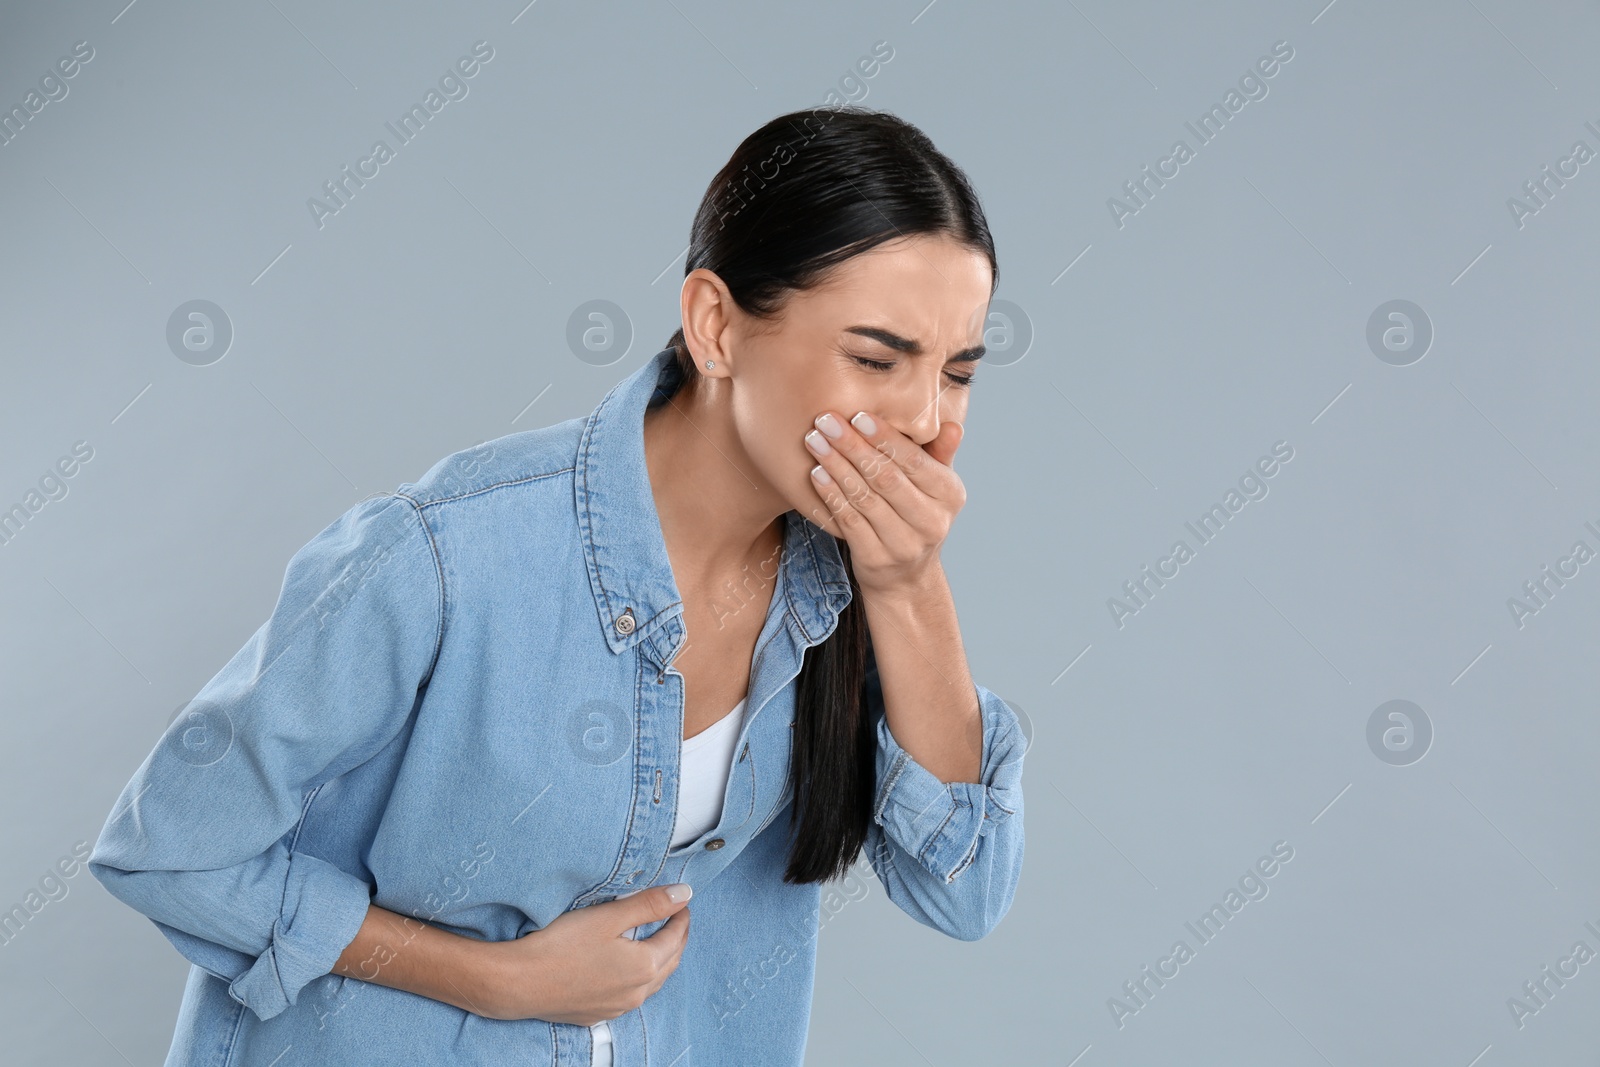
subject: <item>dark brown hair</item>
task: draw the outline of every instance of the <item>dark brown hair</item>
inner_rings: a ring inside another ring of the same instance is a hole
[[[759,318],[774,318],[790,293],[816,286],[831,268],[886,241],[916,235],[945,235],[986,255],[999,281],[993,243],[981,205],[965,174],[916,127],[889,113],[845,105],[799,111],[777,117],[746,137],[709,185],[694,220],[684,275],[703,267],[720,277],[740,310]],[[882,704],[874,668],[869,679],[870,640],[860,590],[850,569],[848,544],[837,542],[851,579],[852,598],[829,637],[807,651],[796,685],[796,726],[790,770],[796,787],[789,825],[794,837],[784,878],[789,883],[823,882],[844,875],[865,844],[874,802],[876,737],[868,700]],[[700,375],[680,327],[669,340],[685,388],[692,388]]]

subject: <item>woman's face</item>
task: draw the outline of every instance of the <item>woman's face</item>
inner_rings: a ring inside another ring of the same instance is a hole
[[[863,409],[921,445],[934,440],[942,423],[965,421],[971,386],[964,384],[979,365],[969,357],[982,347],[993,272],[985,255],[949,238],[920,235],[888,242],[843,262],[815,289],[791,293],[776,322],[756,320],[724,300],[728,316],[717,342],[724,354],[708,356],[728,372],[733,423],[748,457],[787,504],[815,521],[829,514],[808,473],[817,462],[802,440],[824,410],[845,421]]]

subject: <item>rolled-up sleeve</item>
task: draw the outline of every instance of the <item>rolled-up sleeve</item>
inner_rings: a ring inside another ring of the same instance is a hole
[[[115,897],[147,916],[189,961],[229,982],[228,993],[264,1021],[285,1010],[309,981],[330,972],[363,923],[373,890],[363,878],[295,847],[302,818],[320,787],[380,752],[406,726],[436,658],[443,617],[443,582],[431,536],[415,504],[405,495],[389,492],[357,503],[292,556],[272,615],[174,720],[121,792],[88,859],[89,870]]]
[[[875,665],[870,658],[867,676],[867,712],[876,719],[876,788],[873,819],[866,844],[869,860],[892,902],[918,921],[959,940],[976,941],[992,931],[1010,908],[1020,876],[1024,849],[1021,773],[1027,741],[1017,713],[985,686],[974,684],[983,724],[979,782],[943,782],[900,746],[889,727]]]

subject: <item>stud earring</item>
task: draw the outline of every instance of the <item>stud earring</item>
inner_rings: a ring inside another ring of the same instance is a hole
[[[711,369],[710,368],[714,367],[714,361],[709,359],[704,362],[707,369]]]

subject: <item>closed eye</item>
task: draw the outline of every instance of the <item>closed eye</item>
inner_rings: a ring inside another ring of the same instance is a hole
[[[878,371],[886,371],[893,368],[894,364],[892,361],[882,361],[874,360],[863,357],[852,357],[862,365]]]
[[[851,356],[857,363],[874,371],[883,372],[891,370],[896,366],[895,362],[875,360],[864,357]],[[975,375],[964,375],[952,373],[947,371],[945,376],[956,386],[965,388],[970,387],[975,379]]]

